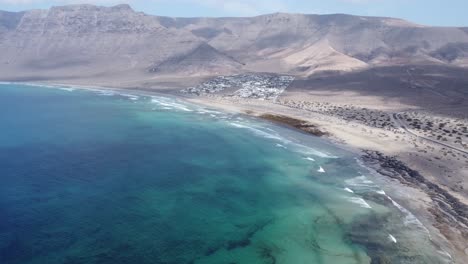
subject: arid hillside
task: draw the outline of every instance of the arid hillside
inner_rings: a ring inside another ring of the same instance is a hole
[[[395,18],[363,17],[340,14],[330,15],[312,15],[279,13],[247,18],[174,18],[153,16],[134,11],[128,4],[111,7],[101,7],[90,5],[71,5],[52,8],[48,10],[34,10],[16,13],[0,11],[0,79],[5,80],[80,80],[84,79],[103,80],[134,81],[165,77],[194,77],[247,72],[285,73],[305,77],[325,71],[344,72],[381,66],[412,64],[462,66],[468,66],[468,31],[464,28],[434,27],[419,25]]]

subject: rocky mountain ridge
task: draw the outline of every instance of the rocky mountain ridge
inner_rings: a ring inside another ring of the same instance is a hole
[[[350,71],[379,66],[414,64],[435,64],[462,67],[468,66],[468,32],[466,28],[424,26],[393,18],[367,17],[340,14],[326,15],[313,15],[278,13],[246,18],[177,18],[154,16],[135,11],[128,5],[119,5],[112,7],[102,7],[90,5],[72,5],[51,8],[47,10],[33,10],[15,13],[0,11],[0,49],[2,53],[0,60],[0,79],[8,79],[101,78],[143,79],[164,76],[203,76],[247,72],[270,72],[306,76],[325,71]]]

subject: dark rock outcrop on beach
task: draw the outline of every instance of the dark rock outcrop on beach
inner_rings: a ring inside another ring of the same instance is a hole
[[[468,206],[455,197],[438,185],[431,182],[418,172],[412,169],[395,157],[388,156],[376,151],[365,150],[362,156],[362,160],[369,166],[374,169],[379,173],[385,176],[395,179],[404,184],[423,191],[432,199],[432,205],[429,210],[436,222],[435,226],[445,237],[451,241],[468,241]],[[463,252],[466,248],[466,243],[462,243],[454,245],[459,251]],[[459,238],[454,240],[454,236]]]
[[[379,152],[366,150],[362,158],[365,162],[380,166],[377,170],[380,174],[396,179],[405,184],[424,189],[445,213],[449,214],[459,222],[466,230],[468,233],[468,206],[464,204],[438,185],[429,181],[418,172],[410,168],[395,157],[386,156]]]
[[[273,122],[277,123],[277,124],[289,126],[311,135],[317,136],[319,137],[329,135],[327,132],[322,130],[316,125],[306,121],[282,115],[266,114],[264,114],[259,116],[260,118]]]
[[[53,80],[58,79],[81,80],[143,80],[161,76],[199,76],[256,71],[308,76],[320,72],[339,72],[386,65],[423,64],[454,66],[468,66],[468,35],[465,28],[425,26],[394,18],[353,16],[344,14],[318,15],[277,13],[254,17],[236,18],[178,18],[154,16],[134,11],[129,5],[119,5],[111,7],[102,7],[90,5],[55,6],[48,10],[33,10],[22,12],[0,12],[0,49],[3,55],[0,59],[0,80]]]

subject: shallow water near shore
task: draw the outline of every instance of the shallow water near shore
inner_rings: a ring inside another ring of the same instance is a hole
[[[228,114],[185,103],[173,98],[128,94],[107,90],[89,90],[64,87],[57,89],[28,85],[0,84],[0,263],[227,263],[432,263],[449,263],[450,259],[433,244],[427,231],[414,216],[395,202],[373,182],[371,174],[358,164],[355,156],[321,139],[245,116]]]

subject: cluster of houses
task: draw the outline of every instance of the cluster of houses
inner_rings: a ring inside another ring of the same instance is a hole
[[[249,98],[265,100],[274,100],[287,88],[294,79],[294,77],[285,75],[263,74],[239,74],[241,75],[224,76],[220,76],[205,82],[195,87],[185,89],[181,92],[186,93],[200,95],[214,94],[224,92],[223,96],[243,98]]]

